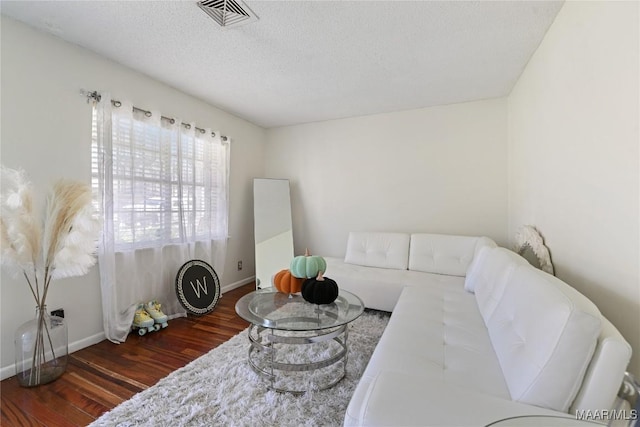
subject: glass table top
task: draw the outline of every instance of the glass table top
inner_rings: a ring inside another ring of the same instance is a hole
[[[364,312],[364,305],[361,299],[352,293],[343,290],[339,290],[339,296],[333,303],[320,305],[312,304],[306,301],[298,294],[291,295],[278,292],[275,288],[265,288],[250,293],[239,299],[235,308],[238,315],[247,321],[255,325],[271,329],[295,331],[310,331],[341,326],[354,320]]]

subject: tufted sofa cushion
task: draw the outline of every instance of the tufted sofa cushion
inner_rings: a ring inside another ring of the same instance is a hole
[[[478,253],[473,262],[465,279],[465,291],[474,290],[477,303],[484,320],[488,321],[503,295],[505,288],[510,280],[516,268],[521,265],[528,265],[527,261],[516,253],[505,248],[491,248],[485,247]]]
[[[513,400],[559,411],[567,412],[579,389],[595,348],[601,327],[601,316],[597,308],[584,296],[560,280],[548,274],[525,265],[515,268],[499,302],[489,316],[485,313],[485,322],[511,396]]]
[[[409,270],[457,276],[465,276],[476,252],[483,246],[495,246],[494,242],[490,239],[482,237],[476,237],[420,233],[411,235],[409,265]]]
[[[510,398],[509,391],[503,378],[500,365],[492,346],[489,335],[476,306],[473,295],[463,291],[461,277],[431,274],[425,277],[425,284],[421,286],[407,286],[403,290],[383,335],[362,377],[374,376],[383,371],[402,373],[409,375],[418,373],[436,378],[445,379],[457,385],[506,399]]]
[[[345,263],[353,264],[371,267],[398,269],[403,270],[407,269],[410,237],[409,234],[401,233],[357,232],[351,232],[348,239],[345,259]]]
[[[325,257],[327,265],[326,276],[335,280],[340,288],[358,295],[362,300],[367,308],[391,312],[394,308],[404,287],[411,284],[428,285],[429,279],[425,280],[426,273],[385,268],[368,267],[344,262],[343,258]]]

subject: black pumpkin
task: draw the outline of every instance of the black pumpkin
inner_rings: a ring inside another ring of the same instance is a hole
[[[329,304],[337,299],[339,292],[337,283],[333,280],[327,277],[322,276],[323,272],[321,270],[316,278],[306,279],[303,283],[301,292],[304,299],[309,302],[315,304]]]

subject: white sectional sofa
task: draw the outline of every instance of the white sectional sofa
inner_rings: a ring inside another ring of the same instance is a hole
[[[580,410],[600,411],[611,408],[631,355],[631,347],[588,299],[560,280],[531,266],[514,252],[499,247],[489,238],[428,234],[376,233],[350,233],[345,259],[327,257],[327,276],[336,280],[340,287],[361,296],[367,307],[392,312],[389,323],[349,403],[343,424],[363,426],[483,426],[504,418],[526,415],[552,415],[568,417]]]

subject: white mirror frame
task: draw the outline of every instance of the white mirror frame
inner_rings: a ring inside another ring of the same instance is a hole
[[[551,260],[550,253],[542,237],[536,228],[530,225],[523,225],[517,232],[515,238],[515,246],[514,250],[519,254],[522,255],[529,246],[537,258],[540,264],[540,269],[554,276],[554,268]]]
[[[280,270],[289,268],[290,263],[293,258],[293,245],[292,224],[289,181],[285,179],[254,178],[254,224],[256,284],[257,288],[267,288],[273,286],[272,280],[275,274]]]

